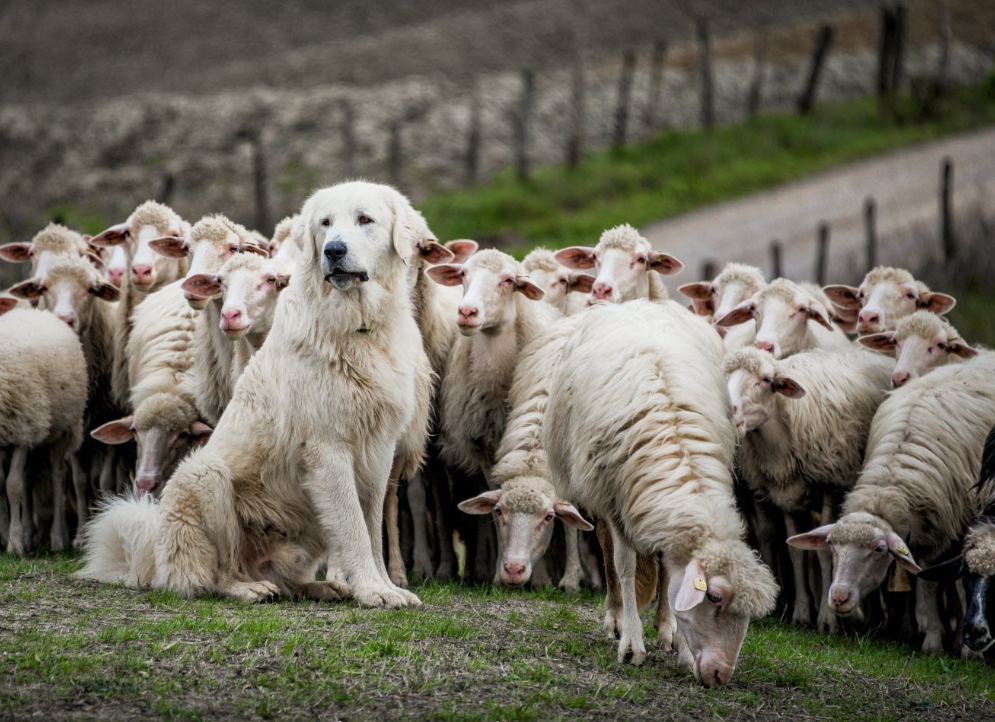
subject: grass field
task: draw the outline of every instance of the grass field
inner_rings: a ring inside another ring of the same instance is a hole
[[[902,644],[861,637],[844,638],[814,633],[771,619],[752,625],[732,684],[716,691],[702,688],[675,666],[674,657],[652,649],[644,667],[620,666],[615,660],[615,644],[601,636],[602,596],[591,592],[573,598],[551,588],[526,592],[431,582],[415,587],[425,604],[422,608],[390,612],[362,609],[351,603],[284,602],[253,606],[216,599],[185,601],[168,592],[137,591],[75,580],[78,559],[62,556],[23,560],[0,554],[0,718],[81,719],[267,719],[600,720],[604,719],[979,720],[995,717],[995,668],[983,663],[925,656]]]

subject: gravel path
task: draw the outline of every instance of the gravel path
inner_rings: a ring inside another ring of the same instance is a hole
[[[954,161],[954,217],[963,216],[969,208],[990,207],[995,197],[995,128],[899,151],[840,168],[786,186],[653,224],[642,230],[656,248],[671,252],[685,263],[689,270],[674,279],[671,288],[698,278],[704,260],[748,262],[770,271],[769,241],[779,239],[783,245],[783,268],[786,276],[798,279],[814,279],[814,257],[818,222],[827,221],[831,228],[828,282],[856,281],[865,270],[863,204],[868,195],[877,199],[878,263],[910,265],[939,253],[938,191],[942,158],[949,157]]]

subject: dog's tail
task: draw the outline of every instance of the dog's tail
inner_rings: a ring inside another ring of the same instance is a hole
[[[153,583],[155,576],[155,545],[161,519],[161,507],[148,495],[141,500],[114,499],[95,515],[83,532],[84,538],[83,542],[85,565],[77,574],[81,577],[107,583],[122,582],[130,587],[148,586]]]

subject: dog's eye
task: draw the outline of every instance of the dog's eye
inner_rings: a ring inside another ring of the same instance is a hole
[[[364,225],[372,223],[372,219],[364,214],[359,216],[358,221],[359,225]]]
[[[330,219],[326,218],[321,220],[321,224],[322,226],[326,226],[326,227],[330,225]]]

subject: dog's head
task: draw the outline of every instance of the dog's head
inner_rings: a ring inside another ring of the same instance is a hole
[[[371,281],[383,286],[393,286],[397,270],[403,267],[411,257],[416,243],[426,234],[425,221],[412,207],[406,197],[389,186],[359,181],[341,184],[315,192],[305,204],[302,213],[305,235],[304,247],[298,270],[309,275],[317,274],[322,281],[343,292],[351,291]]]

